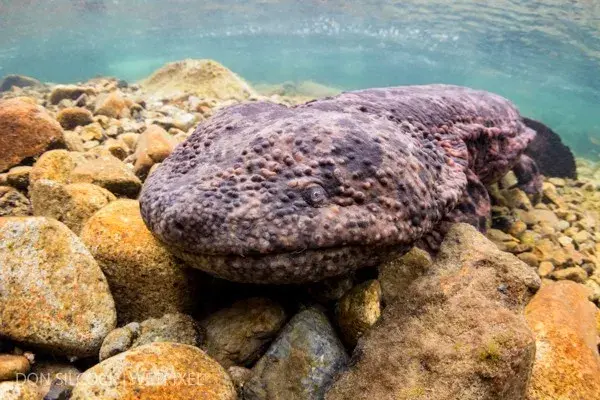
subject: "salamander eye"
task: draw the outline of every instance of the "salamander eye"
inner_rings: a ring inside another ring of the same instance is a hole
[[[320,207],[325,205],[328,201],[328,197],[327,193],[324,188],[319,185],[314,184],[305,188],[302,194],[306,202],[313,207]]]

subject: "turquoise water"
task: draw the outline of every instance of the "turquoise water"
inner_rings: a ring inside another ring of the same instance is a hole
[[[0,0],[0,76],[11,73],[30,75],[44,81],[73,82],[99,75],[112,75],[130,81],[141,79],[166,62],[186,58],[214,58],[253,83],[275,83],[310,80],[342,89],[439,82],[459,84],[497,92],[513,100],[525,115],[542,121],[558,132],[578,154],[597,157],[600,150],[600,119],[600,0],[482,1],[367,1],[357,2],[331,1],[286,1],[96,0]]]

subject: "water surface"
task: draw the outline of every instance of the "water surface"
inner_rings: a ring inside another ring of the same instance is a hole
[[[44,81],[73,82],[99,75],[112,75],[131,81],[141,79],[166,62],[186,58],[214,58],[255,84],[310,80],[342,89],[441,82],[465,85],[497,92],[513,100],[525,115],[541,120],[560,133],[566,142],[582,155],[597,157],[600,151],[600,0],[560,1],[556,0],[432,1],[413,0],[393,1],[321,1],[229,0],[207,1],[175,0],[0,0],[0,75],[15,73],[30,75]]]

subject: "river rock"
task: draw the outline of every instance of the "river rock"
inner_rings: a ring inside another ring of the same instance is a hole
[[[300,312],[293,317],[267,351],[252,369],[254,376],[243,386],[244,400],[281,400],[286,399],[303,400],[322,399],[337,373],[347,365],[348,357],[344,348],[327,318],[322,312],[315,308],[309,308]]]
[[[232,366],[227,369],[227,371],[231,378],[233,382],[237,392],[239,396],[243,396],[243,388],[245,384],[252,376],[252,370],[248,369],[248,368],[236,366]]]
[[[27,166],[17,166],[10,169],[7,174],[7,183],[11,186],[16,188],[20,190],[27,190],[29,183],[29,175],[33,167]]]
[[[106,360],[84,372],[74,389],[71,400],[114,400],[137,399],[206,400],[236,400],[237,396],[233,383],[225,370],[201,350],[195,347],[177,343],[155,342],[117,355]]]
[[[85,151],[84,144],[82,139],[79,134],[73,131],[64,131],[63,135],[67,150],[75,152],[81,152]]]
[[[107,152],[89,153],[85,155],[87,161],[77,164],[71,172],[69,178],[72,182],[91,183],[103,187],[118,196],[123,196],[135,198],[141,189],[141,181],[136,177],[131,169],[121,161]]]
[[[161,127],[156,125],[150,125],[139,137],[135,148],[135,152],[133,156],[134,160],[134,172],[139,177],[145,178],[151,168],[154,164],[162,162],[165,158],[169,156],[177,144],[174,138],[170,135]]]
[[[120,324],[162,316],[168,313],[189,311],[194,303],[194,291],[196,287],[198,272],[185,268],[184,264],[174,257],[152,234],[146,227],[141,217],[138,201],[122,199],[110,203],[95,214],[85,224],[81,233],[81,238],[95,258],[107,277],[115,300]]]
[[[0,399],[5,400],[42,400],[43,397],[41,396],[35,383],[29,382],[5,381],[7,382],[0,382]]]
[[[44,400],[68,400],[67,393],[70,393],[72,389],[75,385],[81,374],[79,370],[71,364],[52,361],[43,361],[41,362],[36,362],[27,377],[29,381],[36,383],[40,394],[44,396]]]
[[[536,225],[547,225],[555,228],[559,228],[560,221],[554,212],[550,210],[539,209],[535,209],[528,211],[524,211],[519,209],[515,211],[519,218],[529,226]]]
[[[90,95],[95,94],[95,90],[93,88],[74,85],[56,85],[53,89],[49,96],[49,100],[51,104],[57,104],[66,99],[73,100],[77,100],[81,96],[85,94]]]
[[[141,181],[135,176],[130,168],[120,160],[111,155],[108,151],[93,151],[85,153],[71,152],[63,150],[48,151],[36,162],[30,174],[30,190],[33,198],[37,183],[48,185],[54,183],[62,184],[83,183],[93,184],[102,187],[118,196],[136,197],[141,187]],[[56,197],[62,194],[57,192]]]
[[[18,164],[25,159],[31,157],[37,157],[47,149],[60,147],[64,146],[63,132],[59,123],[47,113],[43,107],[22,98],[16,98],[5,100],[0,100],[0,141],[0,173]]]
[[[545,284],[526,307],[526,316],[528,323],[536,338],[536,358],[527,400],[568,399],[600,399],[600,358],[597,345],[596,317],[599,310],[588,300],[588,291],[581,285],[567,281]]]
[[[17,216],[26,216],[31,214],[31,205],[29,199],[13,187],[7,186],[0,186],[0,217]]]
[[[6,75],[0,84],[0,92],[10,91],[14,87],[21,88],[37,86],[42,86],[41,82],[36,79],[27,76],[19,75]]]
[[[109,191],[99,186],[88,183],[77,183],[64,185],[56,182],[47,180],[48,181],[38,181],[31,191],[31,198],[34,215],[41,216],[50,217],[62,222],[74,232],[79,234],[84,224],[93,214],[112,201],[116,200],[116,197]]]
[[[417,247],[413,247],[409,252],[399,257],[395,257],[384,263],[379,268],[379,280],[382,291],[383,299],[386,303],[391,303],[397,296],[401,295],[414,280],[428,271],[432,264],[432,258],[427,252]]]
[[[350,369],[341,375],[326,396],[327,400],[350,399],[402,399],[471,400],[480,399],[515,400],[524,398],[535,352],[535,342],[521,311],[533,292],[539,288],[540,280],[532,269],[512,255],[498,250],[495,245],[469,225],[456,223],[450,229],[441,247],[439,255],[428,273],[416,279],[384,310],[381,320],[360,339],[354,352]]]
[[[186,94],[206,98],[225,100],[233,99],[238,100],[244,100],[256,95],[255,91],[241,78],[222,65],[212,60],[201,60],[187,59],[165,65],[139,84],[141,89],[156,98],[179,96]]]
[[[130,107],[133,103],[130,100],[123,98],[121,94],[117,92],[112,92],[98,97],[94,112],[95,115],[101,115],[113,118],[124,118],[130,116]]]
[[[588,276],[586,272],[583,268],[579,267],[570,267],[554,271],[549,275],[553,278],[557,280],[569,280],[574,281],[579,283],[583,283],[587,280]]]
[[[96,354],[105,336],[115,327],[116,319],[114,304],[106,279],[94,259],[76,235],[58,221],[41,217],[0,218],[0,271],[0,324],[0,335],[24,344],[45,349],[61,355],[85,357]]]
[[[27,374],[30,369],[30,363],[26,356],[20,355],[0,354],[0,381],[10,380],[14,380],[21,374]]]
[[[121,328],[114,329],[105,339],[100,350],[100,362],[122,352],[154,342],[169,342],[185,344],[198,347],[202,344],[204,334],[198,323],[191,317],[187,315],[179,313],[167,314],[158,319],[152,318],[139,323],[136,322],[130,323]]]
[[[381,301],[382,297],[381,286],[377,280],[370,280],[357,285],[344,295],[339,301],[336,308],[336,319],[345,341],[349,346],[354,347],[359,339],[381,316]]]
[[[59,111],[56,117],[57,120],[60,124],[65,130],[73,130],[78,126],[82,126],[90,124],[93,122],[93,117],[92,113],[88,110],[84,108],[78,107],[69,107]]]
[[[234,365],[248,366],[255,362],[261,355],[283,326],[286,320],[286,314],[284,310],[278,303],[266,298],[249,298],[235,303],[231,306],[216,312],[205,319],[201,323],[206,333],[205,351],[226,368]]]

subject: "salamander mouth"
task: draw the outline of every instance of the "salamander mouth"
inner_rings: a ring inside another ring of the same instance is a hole
[[[340,275],[360,268],[376,266],[394,254],[402,254],[410,249],[408,245],[383,246],[378,247],[348,245],[343,246],[277,253],[240,255],[232,254],[197,254],[173,249],[176,255],[184,260],[190,266],[201,270],[217,277],[237,282],[270,284],[301,283],[315,282],[323,279]]]

